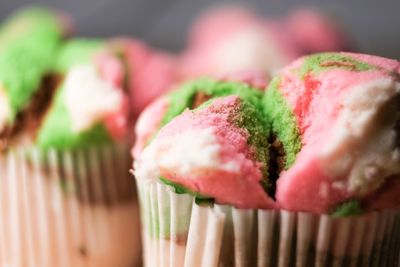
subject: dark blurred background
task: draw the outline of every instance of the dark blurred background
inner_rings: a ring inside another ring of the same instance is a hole
[[[192,0],[101,0],[94,1],[74,0],[43,0],[36,3],[59,8],[73,15],[76,21],[78,35],[105,37],[113,35],[129,34],[144,39],[154,46],[163,48],[173,51],[178,51],[183,47],[187,29],[194,17],[208,6],[224,3],[241,3],[255,9],[260,13],[271,17],[284,15],[289,11],[300,6],[314,6],[322,9],[333,15],[343,26],[355,44],[358,51],[399,59],[400,55],[400,0],[339,0],[335,1],[323,0],[306,1],[302,0],[258,0],[236,1]],[[0,0],[0,18],[4,19],[8,14],[17,8],[33,2],[25,0],[18,0],[10,1]]]

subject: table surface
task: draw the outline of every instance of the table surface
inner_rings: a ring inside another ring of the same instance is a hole
[[[183,48],[186,32],[189,24],[198,13],[210,5],[215,5],[217,1],[213,0],[190,1],[186,0],[98,0],[94,1],[80,0],[41,0],[35,2],[37,3],[60,8],[70,13],[76,18],[77,26],[77,34],[96,37],[104,37],[121,34],[127,34],[142,38],[154,46],[163,48],[173,51],[178,51]],[[355,43],[358,51],[400,59],[400,0],[353,0],[349,1],[341,0],[336,1],[322,0],[307,1],[303,0],[248,0],[241,2],[257,9],[260,13],[270,16],[277,16],[282,15],[299,6],[306,5],[319,7],[333,14],[342,24]],[[0,18],[4,18],[11,12],[17,8],[30,3],[28,0],[0,0]],[[218,1],[220,3],[236,3],[240,1]]]

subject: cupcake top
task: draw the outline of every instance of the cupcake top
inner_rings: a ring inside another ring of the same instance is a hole
[[[400,202],[395,193],[399,188],[400,160],[398,142],[399,103],[400,99],[399,62],[373,56],[345,53],[323,53],[301,58],[284,69],[271,83],[265,93],[261,102],[258,97],[259,92],[246,86],[245,92],[255,97],[243,97],[243,92],[231,89],[223,95],[206,93],[208,100],[196,108],[183,111],[186,107],[193,108],[198,90],[181,89],[175,93],[179,98],[175,100],[169,96],[162,98],[154,104],[166,114],[158,120],[156,134],[151,134],[143,151],[136,156],[135,175],[140,179],[160,180],[165,183],[173,185],[178,192],[187,192],[199,196],[214,199],[217,203],[234,205],[240,208],[281,208],[296,211],[305,211],[319,213],[332,213],[338,216],[350,215],[365,211],[398,206]],[[231,82],[230,87],[240,88],[243,84]],[[194,82],[188,89],[200,83]]]
[[[8,137],[23,127],[25,117],[35,104],[31,103],[39,101],[38,92],[40,88],[48,84],[50,75],[55,56],[62,39],[67,33],[69,25],[63,16],[51,10],[43,8],[28,8],[18,12],[3,24],[0,29],[0,142],[6,145]]]
[[[345,53],[327,53],[313,55],[299,59],[283,70],[281,74],[274,79],[266,93],[265,99],[266,113],[272,123],[273,132],[282,144],[286,153],[285,171],[281,173],[277,183],[277,191],[276,198],[282,208],[318,212],[325,212],[349,201],[357,200],[359,205],[388,181],[400,173],[397,124],[399,119],[400,84],[399,75],[399,61],[365,55]]]
[[[243,208],[253,207],[268,208],[273,207],[273,202],[265,192],[274,190],[268,179],[268,143],[266,137],[269,131],[268,125],[264,120],[263,111],[259,104],[260,99],[258,92],[250,88],[242,87],[244,93],[212,98],[194,110],[188,109],[165,125],[158,133],[155,138],[143,152],[138,162],[136,176],[154,179],[160,179],[182,191],[198,193],[197,197],[204,198],[212,198],[221,203],[230,203]],[[233,87],[236,84],[225,84],[226,88]],[[252,192],[251,196],[247,192]]]
[[[235,75],[233,76],[222,77],[218,80],[209,78],[201,79],[183,84],[176,90],[162,96],[147,107],[139,118],[136,127],[136,142],[133,151],[134,157],[138,158],[143,149],[159,129],[161,127],[166,124],[172,119],[183,112],[186,109],[194,109],[210,99],[217,97],[226,96],[234,94],[238,95],[250,101],[261,109],[261,103],[259,99],[263,93],[255,89],[251,89],[254,84],[258,85],[263,84],[263,80],[253,73],[248,75],[242,76]],[[240,81],[245,79],[246,83]]]
[[[124,80],[126,75],[123,64],[114,51],[110,49],[105,41],[95,40],[76,39],[68,42],[61,49],[55,68],[63,78],[37,132],[36,143],[43,148],[57,148],[62,149],[86,146],[116,141],[125,137],[127,126],[127,96],[124,92]]]

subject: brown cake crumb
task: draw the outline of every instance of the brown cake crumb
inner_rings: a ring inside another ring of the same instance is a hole
[[[0,132],[0,152],[5,151],[8,147],[13,138],[23,132],[26,132],[30,135],[34,135],[40,124],[46,112],[49,107],[56,88],[57,88],[61,80],[59,76],[54,74],[50,74],[43,77],[40,85],[38,89],[32,97],[32,99],[26,107],[26,108],[19,113],[15,119],[15,123],[11,126],[6,126],[3,131]]]
[[[270,146],[269,151],[269,170],[268,168],[269,176],[269,180],[271,181],[270,186],[271,187],[268,191],[269,195],[273,197],[275,196],[276,188],[276,182],[279,177],[280,173],[285,169],[286,154],[282,143],[277,136],[273,134],[269,139]]]
[[[194,95],[193,102],[191,108],[192,109],[194,109],[198,107],[205,102],[212,98],[213,97],[203,92],[199,91]]]

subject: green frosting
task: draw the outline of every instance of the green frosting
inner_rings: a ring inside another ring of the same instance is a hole
[[[169,94],[169,106],[162,120],[161,126],[166,124],[181,113],[186,109],[192,107],[196,94],[200,92],[213,98],[234,95],[238,95],[241,99],[254,105],[257,109],[262,110],[262,104],[260,100],[262,96],[262,92],[251,88],[251,87],[245,84],[236,82],[229,82],[217,81],[209,79],[200,79],[185,84],[178,90]]]
[[[38,133],[36,142],[39,147],[43,149],[55,148],[58,149],[65,149],[88,146],[101,143],[111,143],[111,138],[102,124],[98,124],[90,129],[82,132],[77,133],[72,130],[72,123],[66,106],[65,105],[63,93],[65,91],[61,88],[56,95],[51,109],[46,116],[41,128]]]
[[[256,160],[262,164],[261,170],[263,175],[263,178],[261,183],[266,192],[270,193],[272,185],[268,178],[268,164],[269,156],[268,152],[269,144],[268,142],[269,130],[268,124],[265,118],[263,111],[258,104],[260,104],[261,100],[258,96],[259,91],[249,88],[248,87],[248,92],[243,93],[244,97],[241,101],[239,108],[232,116],[232,122],[239,128],[246,129],[249,134],[248,140],[247,141],[253,152]],[[211,198],[207,197],[201,196],[196,193],[186,189],[178,184],[169,181],[164,178],[160,178],[161,181],[174,187],[177,193],[188,193],[196,197],[196,200],[201,201],[208,200]],[[212,104],[218,97],[206,102],[193,111],[195,112],[204,108]],[[258,105],[256,106],[245,100],[250,98]]]
[[[302,146],[296,119],[291,109],[282,95],[279,91],[280,78],[276,77],[271,82],[265,94],[264,100],[265,106],[265,114],[272,127],[272,132],[278,137],[284,148],[285,152],[285,168],[288,169],[295,162],[297,153],[299,152]]]
[[[365,71],[376,68],[375,67],[364,62],[355,59],[349,56],[344,55],[339,53],[318,53],[320,54],[315,54],[304,57],[304,61],[302,62],[301,67],[295,70],[298,75],[303,79],[307,74],[312,73],[316,75],[322,72],[333,69],[344,69],[352,71]]]
[[[255,153],[255,157],[258,162],[262,163],[261,169],[263,176],[261,183],[265,191],[272,196],[274,192],[274,182],[269,180],[268,165],[269,167],[269,148],[268,137],[270,134],[270,128],[265,116],[263,110],[260,106],[256,106],[242,99],[240,110],[233,119],[234,119],[234,122],[238,128],[246,129],[248,131],[249,135],[247,142],[251,148]]]
[[[105,44],[102,40],[94,39],[74,39],[65,43],[62,47],[57,57],[55,65],[55,69],[60,73],[66,73],[72,67],[76,65],[82,64],[89,63],[96,52],[104,48]]]
[[[331,216],[335,218],[354,216],[362,215],[364,212],[359,201],[357,200],[350,200],[348,201],[340,204],[336,207],[335,207],[331,213]]]
[[[88,146],[103,143],[110,143],[112,140],[104,126],[101,124],[97,124],[93,127],[83,132],[74,132],[72,129],[72,122],[65,103],[64,88],[63,83],[57,90],[56,95],[50,108],[46,115],[39,131],[38,132],[36,141],[39,147],[46,149],[50,148],[65,149]],[[67,42],[61,50],[56,63],[56,68],[60,73],[65,73],[72,67],[78,64],[88,63],[95,52],[103,47],[103,42],[96,40],[91,40],[78,39]]]
[[[34,93],[38,88],[44,74],[50,71],[58,47],[62,37],[62,30],[55,14],[46,9],[36,8],[24,10],[18,13],[1,27],[0,32],[0,85],[8,97],[11,111],[9,119],[10,123],[13,122],[18,112],[24,108]]]

